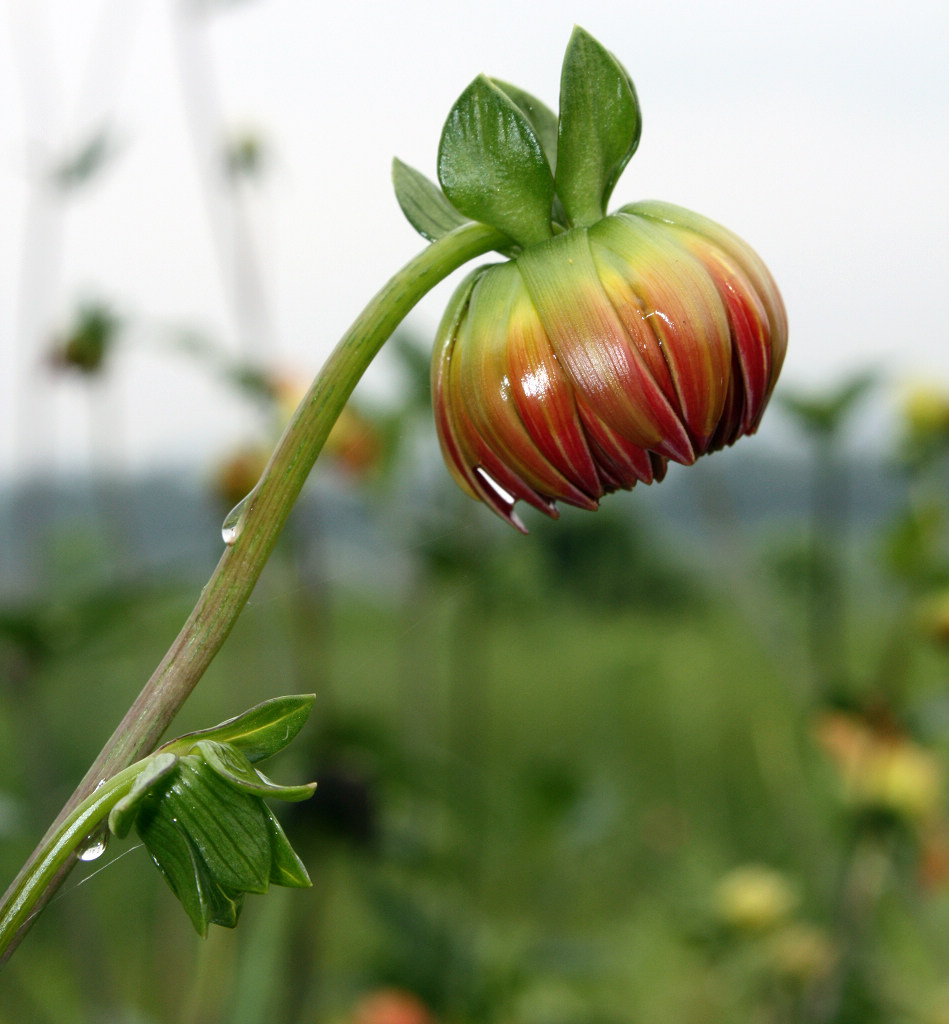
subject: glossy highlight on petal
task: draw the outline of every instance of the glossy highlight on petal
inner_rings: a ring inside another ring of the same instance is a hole
[[[516,261],[552,345],[579,395],[609,426],[633,443],[687,464],[695,459],[692,448],[680,418],[658,385],[607,296],[597,274],[587,230],[580,227],[525,251]]]
[[[650,202],[632,205],[587,227],[574,228],[524,249],[514,260],[474,271],[459,287],[440,325],[432,372],[436,425],[445,460],[461,487],[524,532],[514,505],[521,500],[554,517],[558,501],[593,510],[605,493],[663,480],[669,460],[687,464],[756,430],[774,386],[787,345],[787,321],[781,298],[764,264],[743,241],[708,219],[668,204]]]

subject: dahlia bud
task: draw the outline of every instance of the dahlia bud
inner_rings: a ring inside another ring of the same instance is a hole
[[[606,216],[606,201],[639,140],[640,116],[633,85],[622,66],[584,31],[576,29],[564,59],[559,120],[537,100],[512,86],[479,77],[455,104],[444,129],[439,154],[440,191],[418,173],[396,164],[396,191],[404,212],[423,235],[433,239],[470,218],[492,225],[510,238],[509,261],[476,270],[459,286],[439,327],[432,372],[436,426],[447,465],[462,488],[523,531],[513,509],[519,499],[555,517],[557,500],[592,510],[606,492],[663,479],[668,459],[685,464],[756,431],[784,358],[788,328],[781,297],[766,267],[750,247],[720,225],[666,202],[639,202]]]

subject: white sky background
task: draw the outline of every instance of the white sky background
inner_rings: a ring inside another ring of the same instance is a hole
[[[238,354],[240,347],[232,284],[210,225],[218,216],[228,254],[231,220],[219,193],[209,205],[191,133],[194,124],[209,148],[225,133],[249,127],[262,137],[270,157],[262,180],[242,193],[260,267],[265,309],[258,358],[270,365],[309,378],[372,293],[424,244],[402,218],[389,183],[393,155],[434,176],[438,136],[452,102],[479,71],[514,82],[556,107],[562,52],[577,19],[621,59],[636,83],[644,118],[643,140],[614,193],[614,204],[655,197],[697,209],[743,235],[767,261],[784,294],[792,328],[784,385],[828,390],[854,370],[874,366],[894,381],[920,375],[949,386],[949,20],[943,0],[826,0],[567,4],[564,0],[329,5],[298,0],[248,0],[195,19],[195,5],[162,0],[0,0],[0,477],[44,468],[207,466],[260,429],[252,409],[193,361],[163,347],[174,327],[198,329]],[[107,378],[93,383],[50,372],[42,360],[49,340],[84,296],[107,300],[130,326]],[[93,181],[61,201],[41,183],[44,170],[106,122],[119,142],[116,156]],[[420,334],[432,333],[451,286],[443,284],[407,321]],[[362,393],[383,397],[392,390],[393,367],[384,357],[371,371]],[[760,443],[788,438],[767,416]]]

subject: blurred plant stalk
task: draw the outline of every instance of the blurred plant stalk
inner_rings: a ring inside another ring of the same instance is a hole
[[[817,397],[784,393],[779,400],[812,442],[810,571],[809,576],[809,638],[815,696],[823,698],[839,693],[845,686],[845,622],[846,569],[844,553],[847,543],[849,503],[846,467],[840,451],[843,432],[850,414],[876,381],[871,373],[861,373],[846,381],[830,395]]]

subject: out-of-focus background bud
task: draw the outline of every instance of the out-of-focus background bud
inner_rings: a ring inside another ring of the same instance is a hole
[[[715,912],[721,923],[730,928],[751,933],[773,930],[786,921],[798,904],[798,896],[791,882],[782,873],[762,865],[746,865],[735,869],[720,880],[715,889],[714,896]]]

